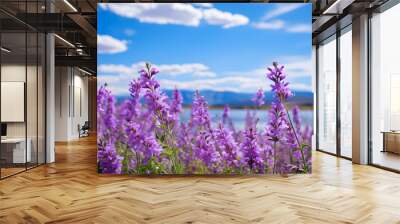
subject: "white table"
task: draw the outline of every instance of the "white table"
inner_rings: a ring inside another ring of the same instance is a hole
[[[31,162],[31,143],[32,145],[31,139],[28,138],[26,142],[28,143],[25,152],[25,138],[4,138],[6,139],[1,139],[1,144],[7,146],[5,147],[13,146],[13,163],[22,163]]]

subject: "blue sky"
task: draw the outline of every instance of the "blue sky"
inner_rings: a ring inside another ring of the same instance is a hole
[[[99,85],[107,83],[115,95],[127,94],[129,81],[137,76],[137,71],[148,61],[160,68],[160,73],[158,77],[163,88],[171,89],[175,87],[182,89],[208,89],[220,91],[255,92],[258,88],[269,89],[269,83],[265,78],[266,69],[274,60],[286,66],[288,78],[294,90],[311,91],[311,4],[222,3],[211,4],[207,3],[189,4],[175,3],[169,4],[161,3],[100,3],[98,11],[98,73]]]

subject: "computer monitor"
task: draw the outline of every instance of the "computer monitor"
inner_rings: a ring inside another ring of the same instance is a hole
[[[3,137],[7,136],[7,124],[3,123],[1,123],[1,136]]]

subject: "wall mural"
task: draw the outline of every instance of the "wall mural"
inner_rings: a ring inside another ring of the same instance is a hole
[[[313,133],[313,100],[311,70],[311,4],[213,3],[100,3],[98,9],[98,127],[98,173],[143,175],[186,174],[217,174],[226,175],[310,173],[312,169],[311,158],[311,140]]]

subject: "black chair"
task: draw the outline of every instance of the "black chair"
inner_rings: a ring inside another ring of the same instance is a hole
[[[79,138],[84,137],[90,136],[89,135],[90,125],[89,121],[85,121],[84,125],[81,128],[79,124],[78,126],[79,134]]]

